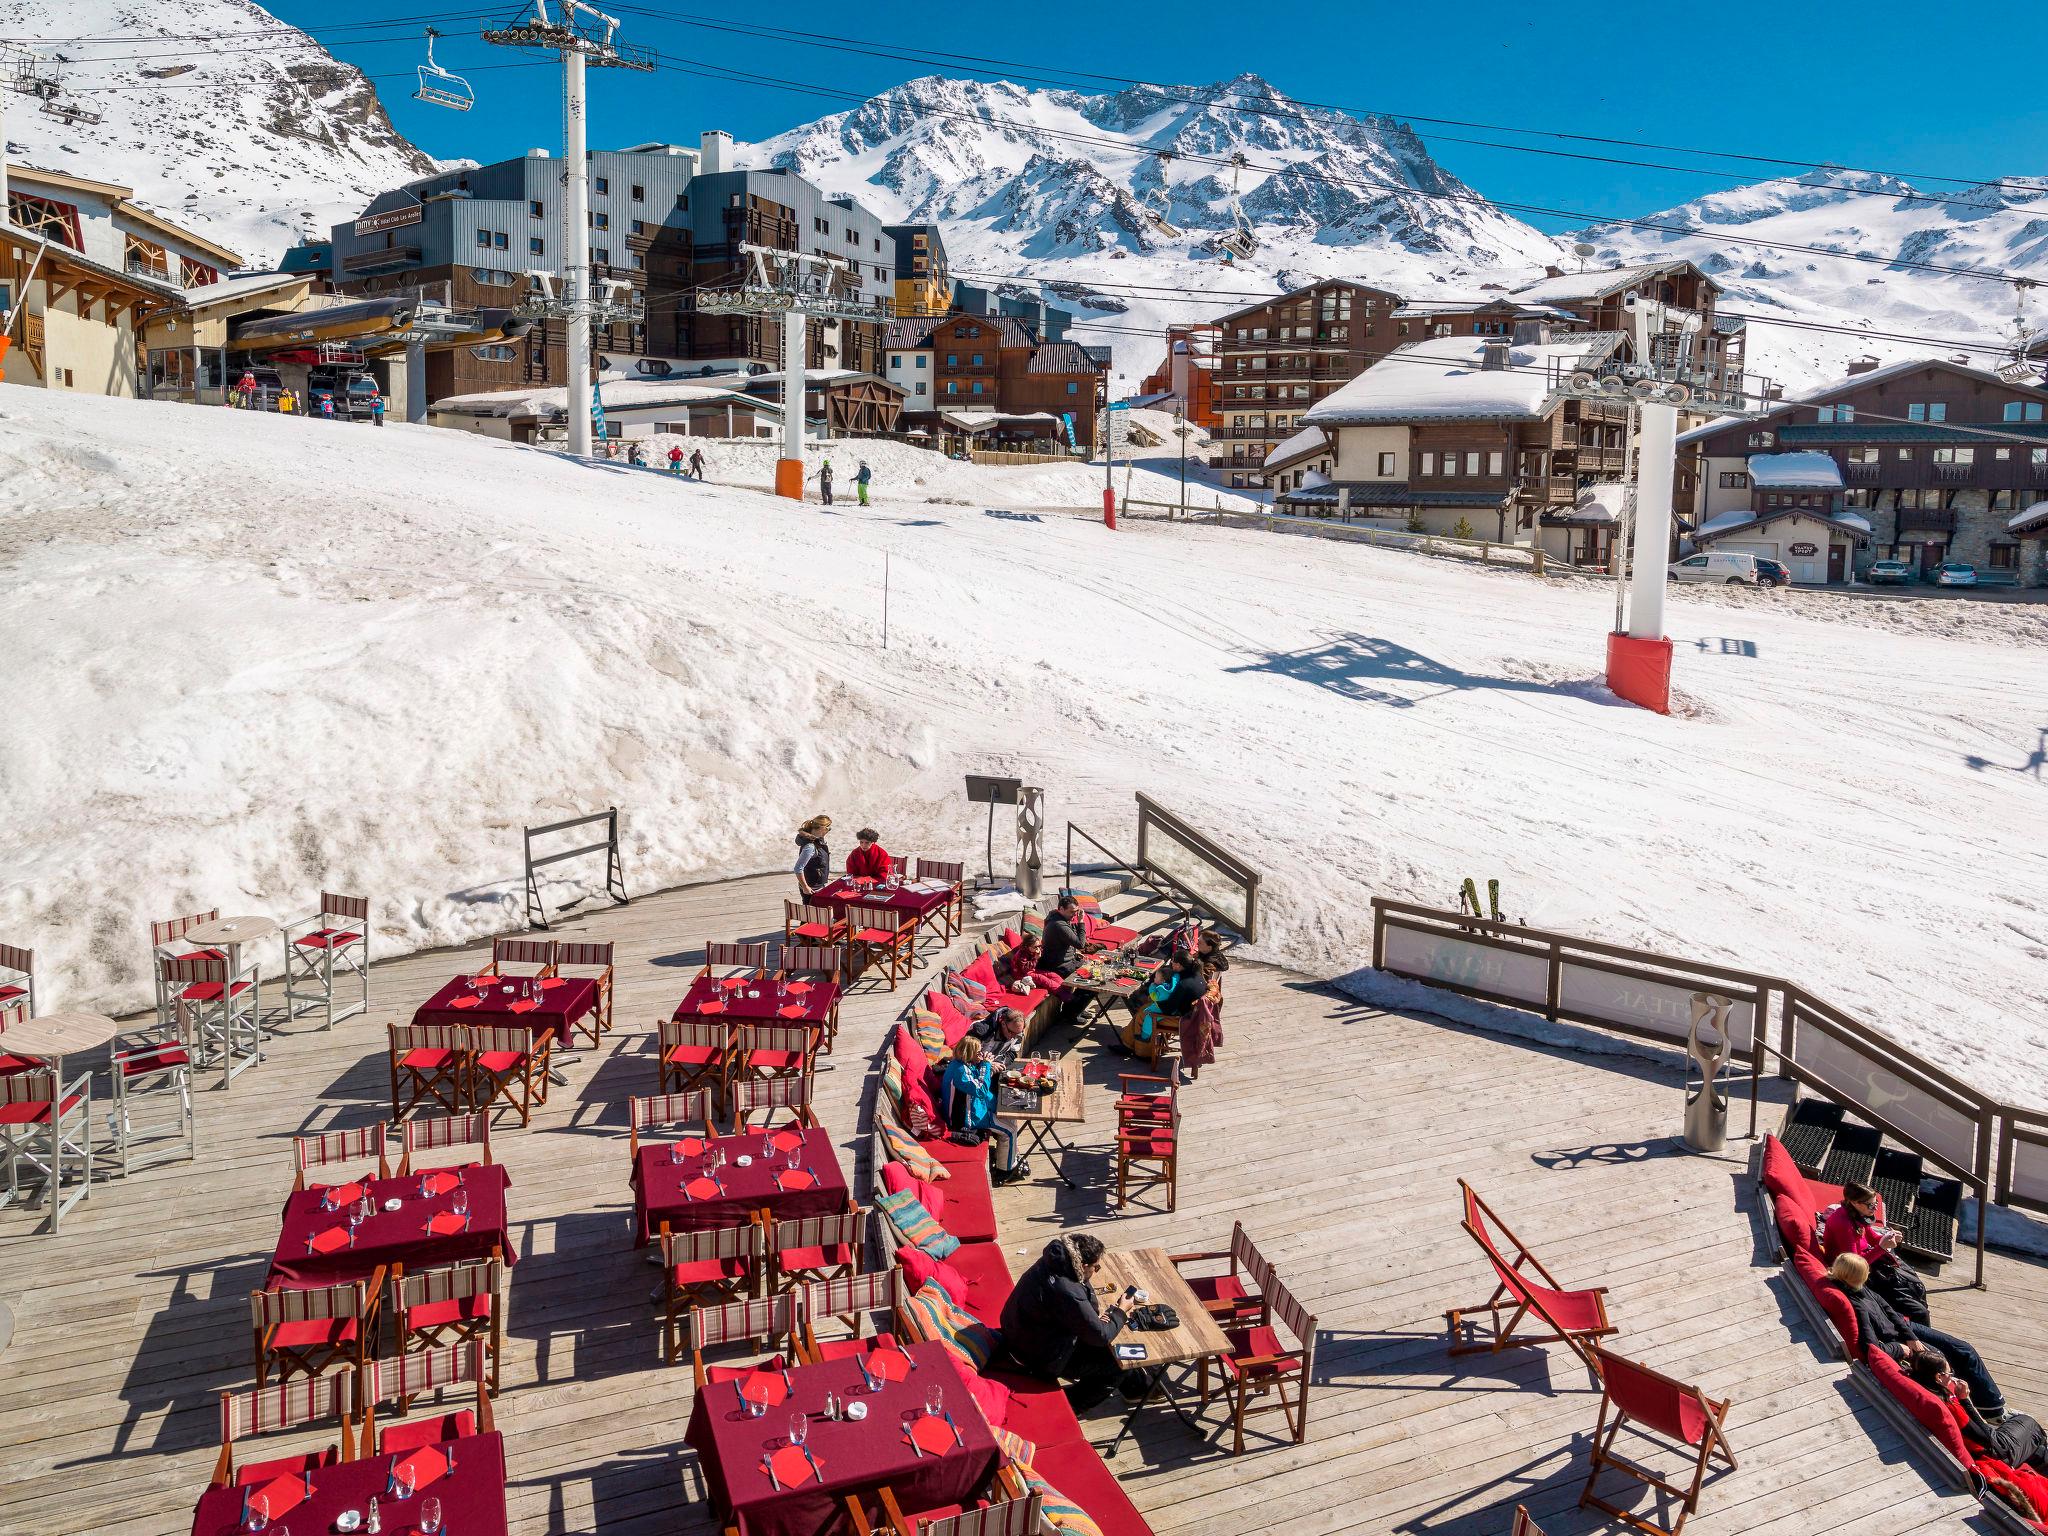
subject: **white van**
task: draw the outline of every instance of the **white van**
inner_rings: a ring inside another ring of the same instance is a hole
[[[1669,566],[1669,576],[1676,583],[1743,583],[1754,585],[1758,582],[1756,558],[1753,554],[1713,551],[1693,555]]]

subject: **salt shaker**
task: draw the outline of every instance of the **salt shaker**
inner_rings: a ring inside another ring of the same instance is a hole
[[[365,1524],[365,1531],[372,1536],[381,1531],[381,1519],[376,1496],[372,1495],[369,1499]]]

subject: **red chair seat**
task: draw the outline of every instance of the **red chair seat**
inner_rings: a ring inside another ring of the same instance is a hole
[[[7,1003],[16,998],[27,996],[26,988],[9,985],[0,985],[0,1003]]]
[[[1086,938],[1087,943],[1114,946],[1119,946],[1135,942],[1140,936],[1137,930],[1126,927],[1104,923],[1098,923],[1088,927]]]
[[[322,930],[299,938],[295,942],[298,946],[318,948],[336,948],[361,940],[361,933],[339,930]]]
[[[1553,1290],[1519,1278],[1521,1286],[1540,1300],[1552,1319],[1565,1330],[1574,1331],[1598,1329],[1603,1326],[1601,1297],[1596,1290]]]
[[[49,1105],[47,1101],[0,1104],[0,1124],[45,1124],[49,1118]],[[80,1102],[81,1096],[73,1095],[62,1101],[60,1114],[67,1114]]]
[[[182,1000],[190,1002],[209,1002],[219,1000],[225,989],[231,997],[249,989],[250,982],[237,981],[226,987],[217,982],[204,982],[192,984],[181,993]]]
[[[445,1067],[455,1059],[458,1053],[453,1050],[438,1048],[418,1048],[409,1051],[400,1058],[400,1066],[413,1070],[435,1070]]]
[[[1169,1133],[1134,1133],[1126,1131],[1118,1136],[1118,1143],[1127,1153],[1142,1157],[1163,1157],[1172,1155],[1175,1149],[1173,1135]]]
[[[1227,1274],[1220,1276],[1183,1277],[1193,1295],[1206,1306],[1213,1304],[1212,1311],[1225,1311],[1229,1315],[1258,1310],[1258,1303],[1236,1275]]]
[[[238,1468],[235,1475],[235,1486],[259,1486],[281,1476],[296,1476],[306,1472],[318,1471],[336,1464],[338,1458],[330,1447],[319,1452],[245,1464]]]
[[[922,1151],[949,1170],[954,1180],[980,1169],[984,1176],[990,1163],[987,1144],[964,1145],[941,1138],[934,1140],[920,1140],[918,1144]],[[950,1197],[952,1190],[952,1182],[946,1182],[946,1191]]]
[[[901,932],[878,928],[865,928],[850,934],[853,942],[868,944],[892,944],[904,936]]]
[[[746,1263],[737,1259],[709,1259],[676,1264],[671,1271],[671,1278],[677,1286],[686,1287],[712,1284],[739,1279],[746,1273]]]
[[[1232,1341],[1233,1353],[1222,1358],[1223,1369],[1233,1377],[1240,1373],[1239,1361],[1264,1356],[1284,1355],[1289,1352],[1276,1331],[1269,1326],[1259,1325],[1226,1330],[1226,1337]],[[1288,1359],[1244,1368],[1243,1373],[1252,1379],[1298,1371],[1301,1367],[1300,1359]]]
[[[40,1069],[45,1064],[36,1059],[0,1053],[0,1075],[8,1075],[24,1071]]]
[[[852,1263],[852,1251],[847,1245],[833,1245],[828,1248],[817,1246],[800,1247],[780,1251],[777,1259],[782,1270],[815,1270]]]
[[[666,1062],[685,1065],[709,1065],[718,1061],[723,1053],[721,1048],[689,1044],[681,1044],[670,1049],[663,1058]]]
[[[1092,1457],[1093,1449],[1085,1444],[1082,1427],[1060,1386],[1007,1370],[996,1369],[980,1373],[984,1379],[1004,1387],[1010,1395],[1002,1427],[1042,1448],[1054,1444],[1080,1442]]]
[[[496,1074],[508,1072],[529,1059],[530,1053],[513,1051],[482,1052],[476,1059],[479,1066],[489,1072]]]
[[[819,1343],[818,1350],[821,1361],[829,1361],[862,1357],[874,1349],[894,1346],[896,1342],[895,1335],[889,1331],[865,1338],[851,1338],[826,1340]]]
[[[743,1054],[748,1067],[775,1070],[791,1069],[801,1065],[806,1059],[805,1052],[773,1049],[750,1049]]]
[[[717,1365],[707,1366],[705,1371],[707,1383],[715,1384],[734,1381],[751,1375],[760,1370],[787,1370],[792,1363],[785,1357],[779,1355],[759,1362],[725,1366]]]
[[[904,1513],[906,1522],[912,1530],[916,1530],[924,1523],[953,1517],[963,1513],[969,1506],[955,1503],[929,1508],[921,1507],[913,1511],[906,1509]]]
[[[491,1312],[491,1297],[487,1292],[471,1296],[419,1304],[408,1309],[404,1314],[404,1326],[409,1330],[438,1327],[451,1323],[475,1321],[488,1318]]]
[[[394,1424],[379,1431],[378,1448],[380,1453],[401,1452],[474,1435],[477,1431],[474,1411],[469,1409],[461,1409],[446,1414]]]
[[[833,938],[837,933],[838,925],[829,925],[818,923],[807,923],[797,925],[790,930],[793,937],[823,942]]]
[[[1107,1536],[1152,1536],[1150,1527],[1091,1445],[1079,1440],[1048,1444],[1042,1441],[1031,1466],[1043,1479],[1090,1516]]]
[[[269,1334],[269,1343],[274,1347],[297,1350],[320,1346],[332,1347],[353,1341],[358,1333],[358,1321],[353,1318],[316,1318],[278,1324]]]
[[[190,1064],[190,1056],[181,1045],[165,1044],[136,1052],[122,1060],[122,1070],[125,1077],[134,1077]]]

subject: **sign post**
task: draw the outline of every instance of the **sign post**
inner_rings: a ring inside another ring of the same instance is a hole
[[[1117,526],[1113,474],[1116,452],[1124,435],[1123,429],[1126,418],[1122,413],[1128,411],[1128,402],[1111,402],[1106,408],[1104,514],[1104,522],[1107,529],[1114,532]]]

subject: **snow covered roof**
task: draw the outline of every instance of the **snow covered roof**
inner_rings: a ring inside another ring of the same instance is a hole
[[[776,403],[716,385],[662,380],[604,381],[599,394],[606,409],[641,409],[672,405],[728,402],[746,405],[758,411],[776,415],[780,408]],[[563,387],[482,392],[446,397],[432,402],[431,410],[478,417],[563,417],[567,410],[567,389]]]
[[[1844,483],[1839,465],[1830,454],[1810,450],[1748,456],[1747,465],[1753,483],[1760,488],[1840,489]]]
[[[1736,509],[1720,513],[1702,522],[1695,532],[1695,539],[1710,539],[1757,522],[1756,514],[1748,509]]]
[[[1516,318],[1552,319],[1570,321],[1578,318],[1570,312],[1552,305],[1524,302],[1510,295],[1494,293],[1477,295],[1408,299],[1390,313],[1394,319],[1427,318],[1442,314],[1470,313],[1490,309],[1506,309]]]
[[[984,409],[940,410],[941,418],[964,431],[972,433],[988,430],[1001,424],[1028,423],[1057,423],[1060,417],[1046,412],[1013,413]]]
[[[2010,532],[2025,534],[2048,532],[2048,500],[2042,500],[2013,515],[2007,524]]]
[[[1402,345],[1306,412],[1302,421],[1320,426],[1399,421],[1470,419],[1542,419],[1556,405],[1552,377],[1604,359],[1621,342],[1619,332],[1588,332],[1543,344],[1512,347],[1506,368],[1488,370],[1482,366],[1489,346],[1503,346],[1502,338],[1468,337],[1433,338]]]
[[[1329,436],[1321,427],[1307,426],[1296,432],[1269,452],[1263,466],[1268,469],[1276,469],[1293,463],[1296,459],[1327,450],[1330,446]]]
[[[1942,358],[1922,356],[1846,376],[1787,396],[1772,407],[1760,421],[1777,425],[1784,414],[1801,406],[1828,402],[1836,395],[1926,368],[1939,368],[2007,390],[2017,389],[2048,393],[2048,386],[2035,382],[2005,380],[1994,372]],[[1846,437],[1882,436],[1886,429],[1942,433],[1941,425],[1916,423],[1853,423],[1830,424],[1834,432]],[[1677,442],[1682,445],[1714,435],[1751,419],[1724,415],[1678,435]]]
[[[1777,520],[1802,518],[1825,524],[1851,534],[1867,535],[1872,531],[1868,519],[1855,512],[1830,512],[1809,508],[1773,508],[1758,515],[1746,509],[1737,509],[1719,514],[1703,522],[1692,536],[1695,544],[1702,545],[1731,533],[1760,527]]]
[[[1567,304],[1594,300],[1616,291],[1633,286],[1662,273],[1688,265],[1684,260],[1594,270],[1538,280],[1513,291],[1513,297],[1526,302]]]
[[[1629,502],[1632,488],[1627,481],[1609,481],[1592,484],[1582,490],[1568,517],[1560,520],[1579,523],[1619,524]]]
[[[307,285],[314,275],[306,272],[265,272],[232,277],[184,290],[184,308],[189,310],[224,302],[243,299],[288,287]]]

